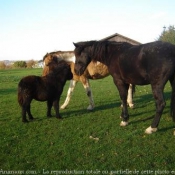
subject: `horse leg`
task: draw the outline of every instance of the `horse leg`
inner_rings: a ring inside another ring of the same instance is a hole
[[[53,103],[53,101],[49,101],[51,100],[47,101],[47,117],[51,117],[52,115],[51,114],[51,110]]]
[[[30,105],[27,106],[27,111],[29,118],[29,120],[33,120],[34,119],[31,113],[30,109]]]
[[[53,102],[53,106],[55,110],[56,116],[56,118],[61,119],[62,119],[62,118],[59,113],[59,99],[58,99]]]
[[[32,100],[31,99],[26,97],[25,99],[24,97],[24,101],[22,107],[22,122],[28,122],[27,117],[26,119],[26,114],[28,114],[30,120],[31,115],[30,110],[30,104]]]
[[[26,113],[27,111],[25,106],[23,104],[22,109],[22,122],[28,122],[28,120],[26,118]]]
[[[150,127],[148,127],[145,131],[146,134],[152,134],[152,133],[157,131],[158,124],[159,124],[162,113],[165,106],[166,105],[163,94],[163,88],[158,87],[154,86],[152,86],[153,95],[156,102],[156,113],[154,118]]]
[[[71,98],[71,96],[74,90],[75,86],[77,82],[76,80],[70,80],[70,83],[69,88],[67,94],[66,100],[64,101],[63,105],[61,105],[60,109],[61,107],[61,109],[65,109],[69,103]]]
[[[129,84],[126,84],[122,82],[123,81],[117,79],[113,79],[116,86],[117,86],[119,93],[122,103],[122,112],[120,118],[121,116],[122,120],[120,124],[120,126],[124,126],[128,125],[129,117],[127,106],[127,96],[128,92]]]
[[[127,102],[130,108],[134,108],[133,97],[133,87],[131,83],[129,86],[128,92],[127,101]]]
[[[130,108],[134,108],[133,97],[133,86],[131,83],[129,86],[127,98],[127,104],[128,104]],[[122,107],[123,107],[122,103],[121,106]]]
[[[81,80],[81,81],[85,90],[86,90],[86,93],[89,99],[89,103],[90,103],[88,107],[87,106],[87,110],[93,110],[95,106],[93,98],[93,96],[90,86],[89,80],[86,78],[82,79]]]

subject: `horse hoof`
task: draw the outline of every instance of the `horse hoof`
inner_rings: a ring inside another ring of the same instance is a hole
[[[94,109],[94,106],[90,105],[87,107],[87,111],[88,110],[90,111]]]
[[[30,121],[26,120],[22,120],[23,123],[28,123]]]
[[[120,126],[123,126],[121,127],[126,126],[128,125],[128,122],[125,121],[121,121]]]
[[[145,130],[146,135],[147,134],[151,134],[157,131],[157,128],[152,128],[151,126],[149,127]]]
[[[134,104],[129,104],[129,106],[132,110],[134,108]]]
[[[33,121],[35,119],[32,117],[28,119],[30,120],[28,121]]]
[[[60,117],[56,117],[57,119],[62,120],[63,118],[59,116]]]
[[[134,107],[134,104],[128,104],[131,109],[135,108]],[[123,107],[122,103],[120,107],[123,108]]]
[[[59,108],[61,109],[65,109],[67,107],[63,105]]]

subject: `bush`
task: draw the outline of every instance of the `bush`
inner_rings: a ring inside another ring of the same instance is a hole
[[[173,25],[170,25],[166,31],[166,27],[164,27],[164,29],[160,36],[159,36],[158,40],[161,41],[169,42],[170,43],[175,44],[175,29]]]
[[[14,65],[12,65],[16,68],[26,68],[27,67],[27,63],[24,61],[18,61],[14,62]]]

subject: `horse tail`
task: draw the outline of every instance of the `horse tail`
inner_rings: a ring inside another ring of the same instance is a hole
[[[171,102],[170,107],[171,112],[171,116],[174,122],[175,122],[175,105],[174,107],[175,103],[175,74],[172,76],[174,76],[171,82],[171,79],[170,81],[172,88]]]
[[[21,107],[23,103],[23,98],[22,94],[20,90],[20,88],[18,88],[18,102]]]
[[[135,87],[137,86],[133,85],[132,86],[132,94],[136,93],[135,92]]]
[[[22,85],[22,81],[20,81],[18,85],[18,102],[20,106],[22,106],[24,102],[23,94],[23,90],[21,89],[23,89],[21,85]]]

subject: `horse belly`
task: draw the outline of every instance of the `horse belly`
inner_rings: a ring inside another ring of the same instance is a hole
[[[35,92],[34,98],[35,100],[40,101],[47,101],[49,98],[49,94],[43,91],[41,91],[36,93]]]
[[[136,78],[138,79],[132,78],[130,78],[127,82],[128,84],[141,85],[146,85],[150,84],[150,81],[146,79],[142,78]]]

